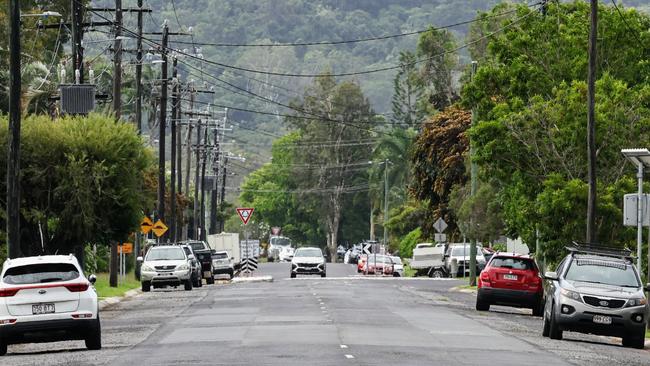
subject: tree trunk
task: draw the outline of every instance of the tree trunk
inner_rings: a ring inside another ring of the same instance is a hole
[[[110,287],[117,287],[118,285],[118,243],[116,242],[111,243],[110,258],[110,268],[109,283]]]

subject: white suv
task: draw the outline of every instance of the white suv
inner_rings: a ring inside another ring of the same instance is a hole
[[[185,291],[191,291],[193,287],[191,261],[181,246],[172,245],[152,246],[144,258],[140,257],[137,258],[138,262],[142,262],[141,271],[141,283],[143,292],[148,292],[152,288],[171,286],[176,287],[184,284]]]
[[[84,340],[87,348],[91,350],[101,350],[101,329],[99,315],[97,294],[93,286],[96,280],[94,275],[85,277],[75,256],[58,256],[22,257],[5,261],[0,276],[0,355],[6,354],[8,344],[38,342],[52,342],[68,340]]]

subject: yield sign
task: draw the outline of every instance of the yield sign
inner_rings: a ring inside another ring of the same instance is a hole
[[[162,236],[167,232],[168,228],[161,220],[158,220],[154,225],[152,230],[157,237],[161,237]]]
[[[149,217],[145,216],[141,222],[141,232],[146,235],[147,234],[151,231],[153,227],[153,223]]]
[[[237,212],[240,218],[244,225],[247,225],[253,213],[254,209],[255,208],[237,208]]]

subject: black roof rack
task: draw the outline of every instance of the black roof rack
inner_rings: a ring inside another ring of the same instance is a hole
[[[572,254],[591,254],[610,257],[632,260],[632,251],[626,248],[620,249],[622,248],[609,247],[601,244],[595,243],[586,243],[578,242],[574,241],[572,246],[564,247]]]

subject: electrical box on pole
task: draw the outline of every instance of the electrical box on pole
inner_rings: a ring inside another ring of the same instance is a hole
[[[638,208],[638,196],[637,192],[632,194],[626,194],[624,197],[624,211],[623,209],[624,217],[624,226],[637,226]],[[650,194],[644,194],[641,201],[642,207],[641,206],[642,218],[642,226],[646,227],[650,226],[650,207],[648,203],[650,199]]]

